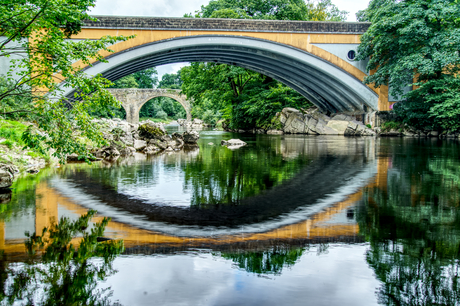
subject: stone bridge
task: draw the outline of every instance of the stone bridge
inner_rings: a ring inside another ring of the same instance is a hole
[[[107,89],[116,99],[122,103],[122,105],[126,112],[126,120],[130,123],[139,123],[139,113],[143,105],[148,101],[154,98],[159,97],[168,97],[173,99],[180,103],[184,107],[186,114],[187,120],[191,120],[191,106],[185,95],[182,95],[180,90],[168,89]]]
[[[321,109],[336,113],[362,114],[367,112],[389,110],[394,98],[388,96],[388,89],[385,85],[378,88],[363,84],[363,80],[369,73],[366,69],[366,61],[355,61],[356,51],[360,41],[360,35],[367,31],[371,23],[347,22],[328,22],[222,19],[177,18],[96,16],[99,21],[86,21],[81,32],[71,39],[98,39],[105,35],[135,35],[135,38],[110,46],[114,53],[100,52],[109,63],[94,62],[89,66],[81,62],[74,63],[82,68],[90,75],[100,74],[112,81],[144,69],[165,64],[184,62],[212,62],[235,65],[255,71],[271,77],[293,88]],[[66,94],[71,97],[72,89],[67,89]]]

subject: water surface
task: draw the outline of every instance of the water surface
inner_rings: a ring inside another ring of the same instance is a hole
[[[201,132],[198,147],[150,156],[138,154],[130,158],[88,165],[72,164],[56,169],[46,169],[36,176],[16,180],[9,204],[2,204],[0,245],[12,261],[24,261],[24,231],[37,231],[64,216],[75,219],[89,209],[97,209],[100,215],[113,218],[106,230],[106,237],[125,239],[125,254],[115,259],[114,267],[119,271],[98,286],[113,288],[113,299],[125,305],[305,305],[431,305],[459,305],[458,264],[460,245],[459,198],[460,176],[459,145],[458,140],[361,138],[286,135],[282,136],[234,134],[211,130]],[[238,137],[249,144],[235,151],[220,146],[220,141]]]

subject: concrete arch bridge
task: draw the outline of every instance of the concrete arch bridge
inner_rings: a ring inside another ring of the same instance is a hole
[[[107,89],[116,99],[122,103],[122,105],[126,112],[126,118],[128,122],[133,123],[139,123],[139,113],[143,105],[148,101],[154,98],[159,97],[168,97],[173,99],[180,103],[184,108],[186,112],[186,119],[190,121],[191,119],[191,106],[185,95],[181,94],[181,90],[167,89]]]
[[[368,73],[366,69],[366,61],[355,61],[354,57],[362,35],[368,28],[370,23],[346,22],[318,22],[181,18],[129,17],[96,16],[99,22],[87,21],[79,34],[71,38],[76,39],[97,39],[105,35],[136,35],[135,38],[110,46],[114,53],[102,52],[109,63],[94,62],[91,66],[86,66],[82,63],[74,63],[81,66],[89,75],[101,74],[112,81],[135,72],[154,66],[173,63],[198,61],[224,63],[243,67],[269,76],[293,88],[321,109],[335,113],[361,114],[384,110],[389,110],[388,88],[384,86],[377,88],[363,84],[363,79]],[[71,88],[67,93],[69,97],[73,93]]]

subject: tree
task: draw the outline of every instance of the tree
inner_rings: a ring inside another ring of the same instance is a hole
[[[113,88],[139,88],[139,85],[137,81],[133,74],[126,76],[115,81],[112,87]]]
[[[134,73],[133,75],[135,79],[138,84],[138,88],[153,88],[158,82],[157,71],[155,67],[151,68],[150,68]]]
[[[293,20],[334,21],[342,21],[346,19],[348,12],[339,10],[330,0],[311,1],[297,0],[270,0],[266,1],[250,0],[211,0],[208,5],[201,7],[201,10],[196,12],[195,18],[224,18],[247,19]],[[190,13],[187,17],[193,17]]]
[[[173,74],[164,74],[162,77],[162,79],[159,83],[158,88],[165,88],[176,89],[180,89],[182,85],[182,82],[180,73],[177,73]]]
[[[194,63],[189,67],[181,68],[182,90],[193,102],[192,115],[204,119],[207,123],[214,124],[222,117],[228,121],[229,127],[237,129],[243,129],[262,128],[267,129],[271,127],[271,120],[277,112],[281,111],[283,107],[307,107],[311,106],[309,101],[292,89],[271,78],[249,70],[222,64],[214,64]],[[313,1],[295,0],[271,0],[267,1],[249,0],[212,0],[193,16],[199,18],[228,18],[251,19],[287,20],[342,21],[346,19],[347,12],[340,10],[328,0]],[[187,17],[193,17],[190,13]]]
[[[116,37],[106,36],[98,40],[69,40],[70,36],[80,32],[83,21],[88,19],[95,20],[86,13],[95,4],[95,0],[2,0],[0,7],[0,37],[5,37],[0,42],[0,57],[10,58],[10,66],[5,73],[7,87],[0,92],[0,102],[3,106],[8,103],[9,109],[2,115],[9,115],[13,112],[27,112],[44,134],[31,125],[23,136],[27,146],[41,150],[54,149],[53,155],[64,161],[66,154],[75,153],[88,157],[87,139],[91,140],[96,147],[106,143],[97,127],[92,124],[89,112],[105,109],[109,106],[119,106],[118,102],[104,89],[111,83],[100,76],[90,77],[85,75],[80,66],[73,63],[80,61],[85,66],[94,61],[105,61],[99,53],[100,50],[111,51],[108,46],[130,38],[121,36]],[[68,99],[62,95],[65,88],[72,88],[76,90],[73,99]],[[10,101],[28,100],[30,103],[15,103]]]
[[[367,9],[356,14],[360,21],[368,21],[373,22],[369,29],[361,38],[357,60],[370,58],[367,68],[376,72],[364,79],[367,84],[373,83],[377,86],[389,85],[393,96],[403,96],[404,102],[396,104],[395,109],[403,118],[405,122],[413,126],[421,128],[460,130],[460,80],[459,76],[460,62],[458,51],[460,47],[460,4],[458,0],[425,0],[419,1],[373,0]],[[415,86],[414,90],[403,95],[403,89],[408,86]]]

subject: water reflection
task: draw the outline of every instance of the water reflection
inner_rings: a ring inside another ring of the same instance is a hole
[[[459,305],[458,269],[460,242],[459,196],[460,179],[459,144],[455,142],[412,139],[349,139],[345,138],[250,135],[243,136],[248,145],[237,152],[206,144],[235,135],[213,132],[204,132],[199,149],[189,152],[148,157],[141,156],[102,165],[71,165],[36,183],[23,183],[33,187],[11,195],[13,205],[6,209],[1,227],[1,242],[8,255],[25,251],[17,228],[38,230],[63,216],[75,219],[89,208],[95,208],[102,214],[94,219],[101,221],[103,216],[111,216],[115,220],[107,225],[106,232],[109,237],[125,239],[125,255],[113,261],[120,273],[108,278],[108,284],[113,286],[115,297],[128,304],[183,304],[218,305],[237,304],[243,299],[250,305],[302,304],[307,300],[314,305],[370,305],[378,303],[389,305]],[[169,190],[158,199],[151,190],[159,193],[164,186],[173,186],[174,199],[168,201]],[[254,292],[265,292],[262,297]]]
[[[429,141],[415,141],[411,143],[393,140],[385,148],[387,157],[384,159],[389,168],[385,174],[386,185],[364,187],[362,203],[358,207],[357,219],[362,233],[371,244],[366,256],[368,262],[383,283],[378,292],[379,302],[388,305],[460,305],[459,269],[460,249],[460,212],[459,208],[460,174],[458,156],[458,142],[429,143]]]
[[[108,305],[110,293],[108,289],[96,290],[97,283],[115,272],[112,265],[114,258],[123,251],[123,242],[114,240],[99,242],[99,237],[103,236],[105,227],[110,219],[104,218],[101,223],[95,224],[91,230],[86,231],[89,225],[89,221],[94,215],[96,211],[90,211],[73,222],[66,218],[61,218],[58,223],[53,223],[50,228],[44,228],[40,236],[35,233],[31,235],[27,234],[28,238],[25,243],[30,258],[23,264],[8,264],[2,250],[0,281],[0,300],[3,305]],[[77,244],[75,244],[76,237],[81,235]],[[93,258],[101,258],[96,263]],[[41,256],[37,257],[37,252],[41,252]]]

